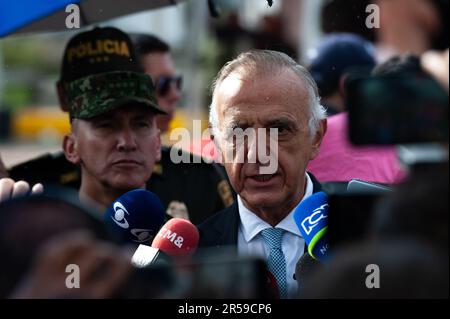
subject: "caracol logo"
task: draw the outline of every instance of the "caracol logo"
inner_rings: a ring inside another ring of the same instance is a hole
[[[125,214],[129,215],[128,211],[126,209],[120,202],[116,202],[113,206],[114,212],[115,212],[114,216],[111,216],[112,220],[120,227],[125,229],[129,229],[129,224],[125,217]]]
[[[313,229],[317,226],[320,220],[327,218],[326,211],[327,210],[329,205],[327,204],[323,204],[323,205],[314,210],[312,214],[305,218],[301,223],[301,225],[307,235],[309,235]]]
[[[181,236],[177,235],[177,233],[173,232],[170,230],[164,227],[163,227],[158,234],[158,236],[160,236],[163,238],[167,239],[173,243],[176,247],[181,248],[182,248],[184,240],[185,239]]]
[[[148,229],[133,229],[129,231],[132,235],[136,237],[137,238],[132,240],[135,242],[140,243],[145,243],[149,241],[153,238],[153,234],[152,230]]]

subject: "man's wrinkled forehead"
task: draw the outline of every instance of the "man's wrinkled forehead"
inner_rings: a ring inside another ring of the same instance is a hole
[[[237,72],[233,72],[219,83],[215,90],[215,94],[214,99],[215,97],[217,105],[222,105],[224,101],[226,101],[238,95],[241,90],[246,82],[250,81],[246,75]]]

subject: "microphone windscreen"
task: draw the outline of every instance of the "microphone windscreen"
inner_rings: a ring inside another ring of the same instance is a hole
[[[187,220],[178,218],[171,219],[162,227],[153,240],[152,247],[159,249],[171,257],[192,255],[196,251],[199,240],[199,233],[197,228]]]
[[[150,244],[155,235],[164,223],[165,213],[163,205],[158,197],[154,193],[141,189],[136,189],[126,193],[116,200],[107,210],[104,217],[105,223],[115,238],[122,243]]]
[[[327,228],[328,208],[328,196],[323,192],[317,192],[302,201],[296,208],[294,212],[294,219],[299,229],[302,236],[308,246],[308,252],[315,258],[321,259],[325,256],[328,249],[328,242],[326,232]]]

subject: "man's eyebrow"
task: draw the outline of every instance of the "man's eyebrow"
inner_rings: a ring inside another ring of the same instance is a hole
[[[274,127],[278,126],[291,127],[295,128],[297,126],[296,122],[291,119],[287,118],[279,118],[275,119],[272,119],[265,122],[265,127]]]
[[[106,114],[100,114],[102,115],[96,116],[94,117],[89,120],[93,123],[97,123],[103,121],[111,120],[113,117],[112,115]]]

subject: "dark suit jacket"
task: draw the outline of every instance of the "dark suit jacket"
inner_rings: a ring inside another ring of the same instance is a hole
[[[237,201],[235,201],[233,205],[219,212],[206,220],[198,226],[200,236],[199,247],[210,247],[233,246],[237,246],[238,232],[239,223],[240,221]],[[322,190],[321,184],[317,180],[311,173],[308,173],[313,183],[313,194]]]

